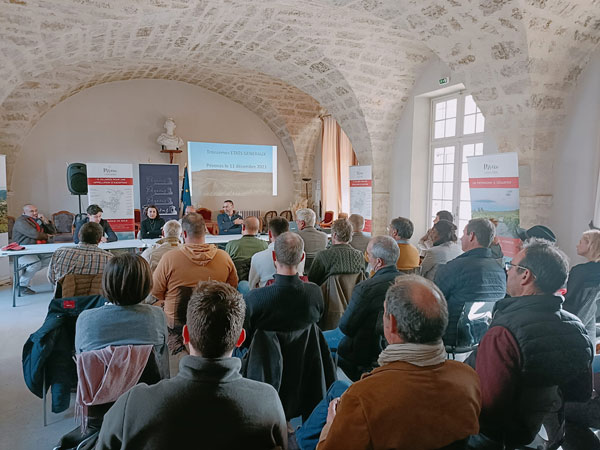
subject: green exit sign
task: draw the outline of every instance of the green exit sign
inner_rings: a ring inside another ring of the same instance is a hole
[[[439,85],[445,85],[449,83],[450,79],[449,77],[445,77],[440,79],[439,80]]]

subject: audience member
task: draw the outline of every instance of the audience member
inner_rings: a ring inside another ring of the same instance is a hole
[[[249,274],[249,289],[254,289],[258,287],[264,287],[268,281],[272,279],[276,271],[274,260],[274,243],[277,237],[289,230],[289,221],[282,217],[273,217],[268,224],[268,231],[270,243],[266,250],[261,251],[253,255],[251,259],[251,264]],[[305,256],[303,252],[302,259],[298,265],[298,275],[304,274]]]
[[[387,290],[397,277],[403,275],[396,267],[396,263],[399,253],[399,249],[394,239],[389,236],[378,236],[371,239],[366,250],[370,270],[375,271],[373,276],[355,286],[348,306],[339,322],[339,329],[343,335],[338,347],[339,365],[350,379],[357,380],[362,373],[368,372],[376,366],[377,357],[386,346],[381,320],[385,295]],[[332,332],[325,332],[326,337]]]
[[[161,218],[157,208],[155,205],[149,205],[146,209],[146,214],[147,218],[141,222],[140,227],[140,239],[157,239],[161,237],[161,230],[165,223],[165,219]]]
[[[308,276],[309,280],[319,285],[323,284],[331,275],[359,273],[364,271],[364,258],[363,253],[353,248],[348,244],[352,237],[352,227],[350,223],[347,219],[338,219],[333,222],[331,230],[331,238],[332,244],[330,248],[318,252],[310,268]]]
[[[304,248],[308,259],[312,260],[318,252],[326,248],[327,244],[327,234],[324,233],[315,229],[316,215],[313,209],[305,208],[297,211],[296,214],[296,221],[299,230],[298,233],[304,241]],[[307,264],[307,270],[311,267]]]
[[[196,213],[196,208],[192,205],[187,205],[185,209],[184,216],[191,213]]]
[[[576,248],[578,255],[587,259],[586,263],[580,264],[575,266],[570,270],[567,283],[567,290],[563,304],[563,309],[579,317],[583,323],[595,349],[596,339],[596,324],[598,295],[600,292],[600,230],[589,230],[584,232]]]
[[[500,266],[504,268],[504,255],[501,247],[499,238],[497,234],[497,229],[499,222],[496,218],[488,218],[494,226],[496,230],[496,234],[491,244],[490,245],[490,249],[492,253],[492,256]]]
[[[57,233],[55,226],[41,214],[39,214],[36,206],[32,204],[26,204],[23,208],[23,214],[17,218],[13,226],[12,241],[20,245],[25,245],[46,244],[51,236]],[[23,272],[20,276],[19,283],[19,293],[29,295],[37,293],[29,287],[32,279],[35,274],[44,267],[48,266],[51,257],[48,255],[24,255],[19,258],[20,267]]]
[[[465,227],[461,240],[462,250],[465,252],[451,261],[439,267],[435,276],[435,282],[444,294],[448,303],[449,315],[449,324],[443,341],[448,345],[456,345],[459,334],[458,329],[459,321],[465,302],[495,302],[505,296],[506,290],[506,275],[504,271],[495,261],[489,248],[495,235],[495,226],[487,219],[471,219]]]
[[[101,226],[97,223],[90,222],[85,224],[80,228],[79,235],[79,239],[80,243],[75,247],[64,247],[58,248],[53,254],[48,269],[48,279],[53,286],[64,276],[68,274],[98,274],[102,273],[107,262],[113,255],[109,252],[99,248],[98,245],[102,237],[103,231]]]
[[[265,250],[268,246],[267,242],[257,237],[260,224],[258,218],[250,216],[243,220],[242,231],[242,238],[230,241],[227,244],[225,250],[234,261],[237,260],[249,259],[256,253]]]
[[[439,265],[444,264],[460,255],[462,251],[459,245],[457,244],[456,225],[444,219],[437,221],[429,232],[429,235],[432,241],[432,246],[424,251],[424,257],[421,263],[420,274],[427,279],[434,280]]]
[[[469,358],[468,362],[475,367],[481,381],[483,403],[480,419],[480,434],[470,439],[470,448],[481,449],[495,449],[512,448],[530,443],[538,431],[546,414],[559,412],[564,400],[586,401],[591,395],[591,365],[593,349],[584,327],[575,316],[561,309],[562,298],[553,294],[563,285],[567,276],[568,266],[566,255],[550,242],[533,238],[526,242],[523,249],[507,264],[507,291],[510,296],[499,301],[495,306],[495,311],[490,327],[476,350]]]
[[[430,234],[433,229],[433,227],[426,231],[425,235],[420,238],[417,246],[418,246],[419,250],[423,251],[428,249],[432,247],[435,241]],[[438,221],[442,220],[446,220],[452,223],[454,219],[452,214],[448,211],[444,210],[439,210],[434,218],[433,222],[434,226]]]
[[[142,254],[142,257],[147,260],[150,265],[151,271],[154,272],[162,256],[169,251],[182,247],[181,239],[181,223],[177,220],[170,220],[164,224],[161,230],[162,238],[155,242],[152,246],[147,248]]]
[[[103,229],[103,235],[101,239],[101,243],[112,242],[119,240],[117,236],[112,229],[108,221],[102,218],[103,210],[99,205],[93,204],[88,206],[87,211],[87,217],[81,221],[77,221],[75,225],[75,230],[73,236],[74,243],[79,243],[79,230],[82,225],[89,222],[94,222],[100,224]]]
[[[234,210],[234,204],[232,200],[225,200],[223,204],[223,213],[220,213],[217,217],[217,222],[219,230],[219,234],[223,235],[232,234],[240,234],[242,231],[242,227],[243,219],[241,215],[237,214]]]
[[[518,235],[523,242],[531,238],[537,238],[544,239],[555,244],[556,240],[556,236],[548,227],[541,225],[536,225],[526,230],[521,228],[516,231]]]
[[[160,308],[140,303],[148,296],[152,286],[152,276],[149,265],[142,257],[129,254],[120,254],[110,259],[105,266],[102,279],[102,290],[109,303],[101,307],[83,311],[79,316],[76,323],[75,348],[77,353],[100,349],[110,346],[153,344],[162,377],[169,377],[169,365],[167,345],[167,328],[164,314]]]
[[[249,345],[255,330],[276,331],[288,331],[299,330],[319,321],[324,309],[323,298],[320,287],[310,282],[306,283],[301,280],[298,275],[298,266],[302,260],[304,243],[298,234],[290,232],[284,232],[275,239],[274,246],[275,264],[276,268],[275,281],[272,285],[252,290],[245,297],[247,308],[245,327],[248,334],[247,345]]]
[[[351,224],[353,231],[351,241],[349,242],[352,247],[364,253],[366,249],[369,242],[369,237],[362,232],[365,226],[365,221],[364,217],[358,214],[352,214],[347,218]]]
[[[158,301],[164,301],[164,308],[170,335],[170,350],[175,353],[183,349],[178,344],[181,337],[181,318],[177,317],[177,313],[180,309],[180,287],[195,287],[199,281],[211,280],[226,282],[237,288],[238,280],[237,273],[233,262],[227,253],[213,245],[205,244],[205,222],[201,215],[196,213],[190,213],[183,217],[182,224],[183,235],[185,244],[180,248],[167,252],[161,259],[154,273],[154,286],[151,293]]]
[[[228,285],[214,281],[200,283],[191,297],[187,311],[187,324],[183,330],[184,338],[190,349],[190,356],[185,356],[180,363],[178,376],[151,386],[139,384],[118,399],[105,417],[95,449],[148,448],[161,449],[190,447],[192,441],[196,446],[218,449],[250,448],[255,449],[287,448],[287,426],[282,406],[276,391],[269,385],[243,378],[239,373],[241,365],[240,359],[231,357],[233,348],[243,342],[244,301],[239,293]]]
[[[410,271],[419,267],[420,261],[419,252],[417,248],[410,244],[409,239],[412,237],[414,228],[413,223],[408,219],[403,217],[399,217],[392,220],[388,228],[389,229],[389,233],[396,241],[400,250],[400,254],[397,263],[397,268],[402,271]]]
[[[467,438],[478,431],[478,420],[481,404],[479,381],[476,373],[465,364],[447,359],[442,338],[448,319],[447,306],[442,293],[432,282],[416,275],[406,275],[398,278],[388,290],[384,301],[383,329],[389,345],[381,353],[378,361],[380,366],[349,387],[340,381],[334,383],[326,396],[295,435],[302,449],[313,449],[319,439],[318,449],[368,448],[373,449],[408,449],[415,450],[438,449]]]

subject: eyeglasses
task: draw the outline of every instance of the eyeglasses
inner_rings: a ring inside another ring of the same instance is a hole
[[[511,262],[505,262],[505,266],[504,264],[505,270],[508,272],[512,266],[523,270],[529,270],[530,272],[533,276],[535,279],[535,275],[531,269],[522,265],[514,264]]]

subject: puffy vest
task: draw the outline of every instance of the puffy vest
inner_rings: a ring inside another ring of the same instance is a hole
[[[527,444],[534,438],[546,413],[559,410],[564,400],[584,401],[591,395],[591,364],[593,356],[592,344],[581,321],[574,315],[561,309],[562,298],[552,295],[535,295],[502,299],[496,303],[494,314],[490,327],[500,326],[509,330],[516,340],[521,354],[521,371],[518,390],[514,403],[514,412],[502,426],[503,440],[508,444]],[[581,383],[582,377],[589,377],[589,389],[571,390],[571,385],[586,385]]]

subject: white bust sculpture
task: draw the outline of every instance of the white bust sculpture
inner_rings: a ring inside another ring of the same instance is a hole
[[[164,149],[173,150],[178,149],[184,145],[184,141],[179,137],[173,134],[176,127],[175,123],[172,118],[168,118],[165,123],[164,126],[167,132],[162,134],[158,137],[157,141]]]

